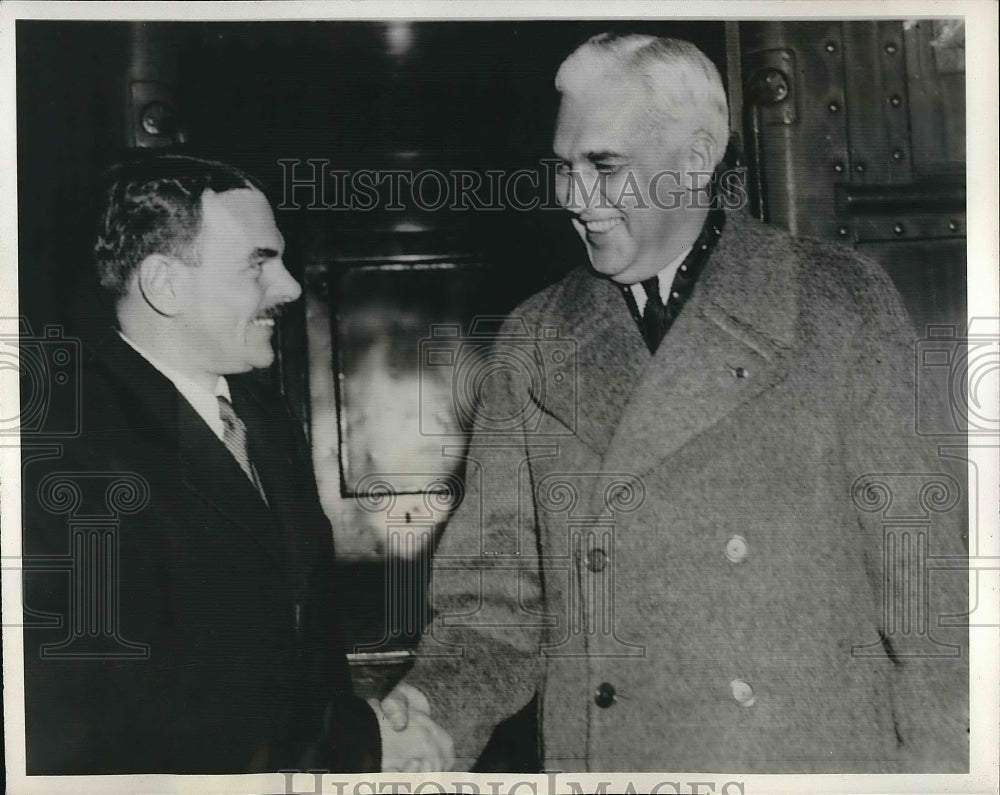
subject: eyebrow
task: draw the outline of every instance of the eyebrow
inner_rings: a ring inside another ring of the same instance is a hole
[[[584,156],[592,162],[604,160],[619,159],[627,159],[626,156],[621,153],[609,150],[600,150],[602,151],[589,152]]]
[[[608,150],[599,150],[585,153],[582,157],[591,162],[597,162],[607,160],[628,160],[627,156],[619,152]],[[560,156],[557,152],[553,152],[553,158],[565,162],[570,162],[567,158]]]
[[[265,259],[274,259],[281,256],[281,252],[275,249],[258,247],[251,252],[250,260]]]

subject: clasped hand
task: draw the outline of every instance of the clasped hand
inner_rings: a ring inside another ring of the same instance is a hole
[[[382,770],[386,772],[426,772],[450,770],[454,763],[454,748],[451,736],[430,718],[430,705],[425,695],[418,689],[405,683],[400,683],[380,702],[374,699],[368,700],[378,719],[382,744]]]

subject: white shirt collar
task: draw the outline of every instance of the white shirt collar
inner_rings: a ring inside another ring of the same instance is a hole
[[[227,380],[222,375],[218,379],[214,389],[211,393],[188,377],[157,360],[144,351],[120,331],[118,331],[120,337],[140,355],[171,382],[179,392],[206,423],[220,440],[223,438],[224,426],[220,416],[217,397],[221,396],[231,401],[231,395]]]
[[[657,274],[661,300],[663,304],[667,302],[676,272],[690,252],[693,246],[689,246],[684,251]],[[640,283],[628,285],[636,302],[640,316],[644,313],[647,297]]]

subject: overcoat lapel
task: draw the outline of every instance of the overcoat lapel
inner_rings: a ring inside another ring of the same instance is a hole
[[[556,419],[599,456],[603,456],[620,418],[621,409],[648,364],[649,353],[629,313],[619,287],[592,274],[589,269],[578,269],[553,299],[544,316],[553,323],[560,343],[568,345],[574,366],[572,384],[566,389],[549,388],[544,396],[532,395],[537,405]],[[542,341],[539,345],[544,364],[548,341]]]
[[[664,339],[625,406],[620,422],[609,445],[604,462],[604,471],[628,473],[641,476],[696,436],[712,427],[737,408],[784,378],[778,357],[756,350],[717,322],[723,318],[708,308],[688,305]]]
[[[604,409],[592,406],[588,412],[596,421],[609,412],[614,415],[608,426],[611,431],[604,450],[603,471],[642,475],[698,435],[785,378],[789,351],[794,347],[798,317],[798,258],[786,255],[778,266],[771,260],[774,253],[752,239],[753,227],[741,215],[733,214],[693,293],[652,358],[619,295],[620,306],[606,302],[604,312],[619,319],[601,321],[608,336],[596,334],[588,343],[603,350],[581,352],[581,382],[593,384],[597,402],[608,402]],[[627,350],[623,362],[616,363],[623,347]],[[615,380],[623,377],[624,394]],[[613,343],[621,336],[629,343]],[[764,284],[763,273],[772,275]],[[768,256],[767,268],[760,259]]]

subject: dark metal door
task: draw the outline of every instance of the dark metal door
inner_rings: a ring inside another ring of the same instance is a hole
[[[920,335],[929,323],[965,324],[966,293],[964,23],[960,20],[925,20],[743,23],[738,26],[742,105],[734,125],[741,124],[756,212],[767,220],[798,235],[839,241],[879,260],[896,281]]]

